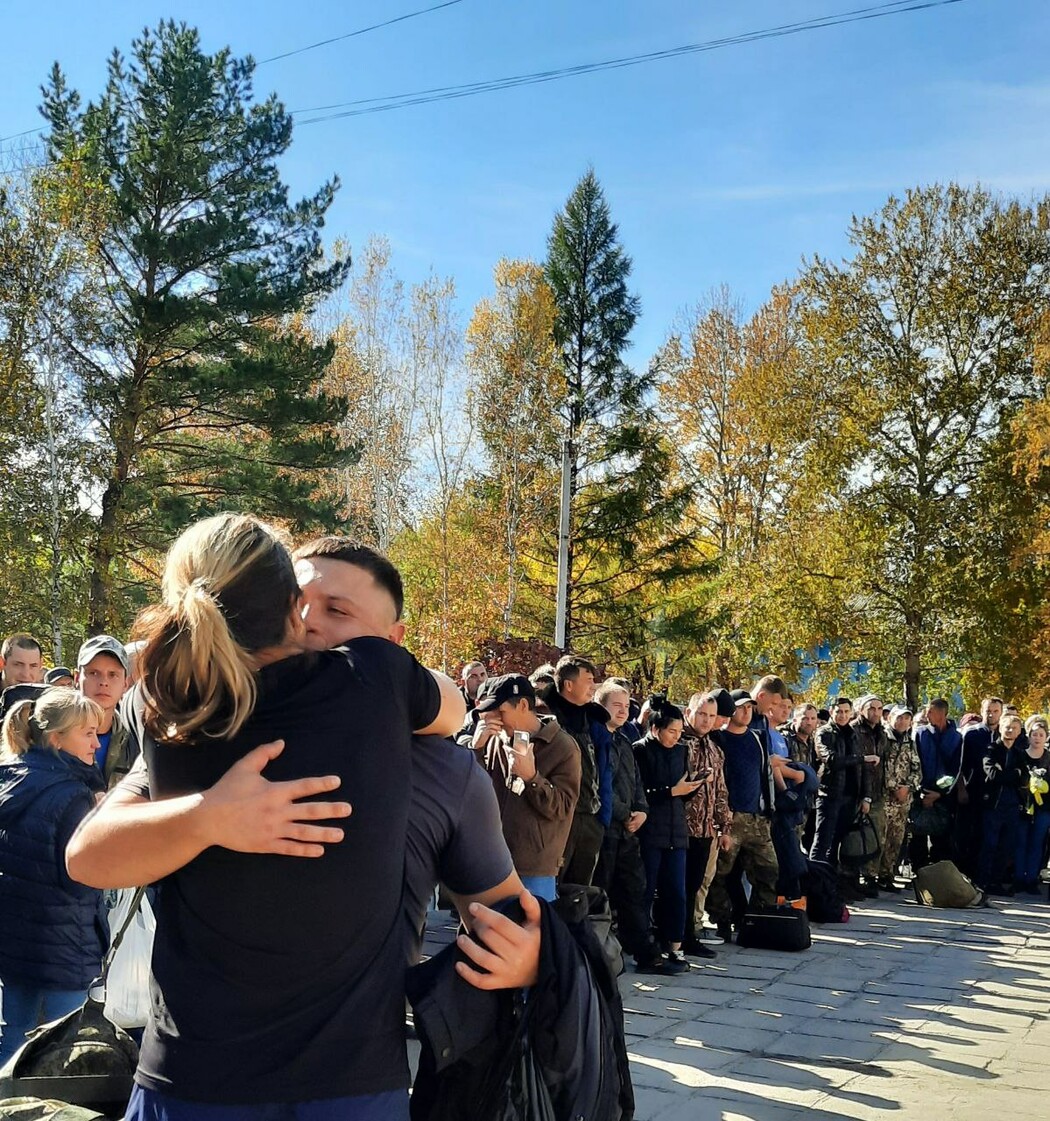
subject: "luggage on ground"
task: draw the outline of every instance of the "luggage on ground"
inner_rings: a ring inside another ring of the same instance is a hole
[[[740,947],[784,951],[800,951],[811,947],[811,938],[809,920],[807,913],[789,905],[750,909],[744,914],[737,937],[737,943]]]
[[[946,860],[921,868],[915,875],[912,886],[918,902],[926,906],[952,908],[968,908],[982,905],[986,895],[950,861]]]
[[[844,897],[840,888],[837,874],[828,862],[807,859],[803,885],[807,899],[807,912],[811,921],[821,923],[841,923],[847,921],[849,914]]]

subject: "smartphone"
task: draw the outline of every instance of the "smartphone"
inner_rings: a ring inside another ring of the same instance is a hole
[[[515,753],[521,755],[526,754],[531,741],[529,733],[522,731],[514,731],[512,738],[512,745]]]

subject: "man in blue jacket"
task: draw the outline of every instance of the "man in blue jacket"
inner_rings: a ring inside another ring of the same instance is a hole
[[[919,730],[915,740],[921,768],[921,784],[920,799],[923,807],[928,810],[939,804],[945,812],[944,828],[935,833],[913,832],[911,851],[912,870],[916,871],[930,863],[953,858],[954,848],[952,837],[957,807],[957,795],[956,788],[962,767],[962,737],[953,721],[948,718],[948,701],[938,697],[928,705],[928,723]]]

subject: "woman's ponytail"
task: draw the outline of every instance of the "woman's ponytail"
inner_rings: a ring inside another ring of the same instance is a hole
[[[147,699],[147,729],[159,739],[182,742],[203,736],[227,739],[237,734],[252,713],[257,697],[255,652],[282,642],[298,592],[290,556],[276,532],[254,519],[238,515],[222,515],[194,525],[179,538],[169,554],[163,584],[164,603],[143,613],[135,629],[147,643],[141,654],[143,689]]]
[[[39,739],[39,729],[34,728],[35,722],[33,715],[34,705],[33,700],[22,700],[15,704],[4,719],[2,731],[2,740],[3,754],[9,757],[23,756]]]

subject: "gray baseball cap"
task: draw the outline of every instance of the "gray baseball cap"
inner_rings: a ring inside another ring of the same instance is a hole
[[[100,654],[107,654],[116,658],[122,665],[126,673],[130,672],[129,658],[124,646],[114,637],[105,634],[93,636],[86,641],[80,648],[77,660],[78,669],[84,667],[95,657]]]

